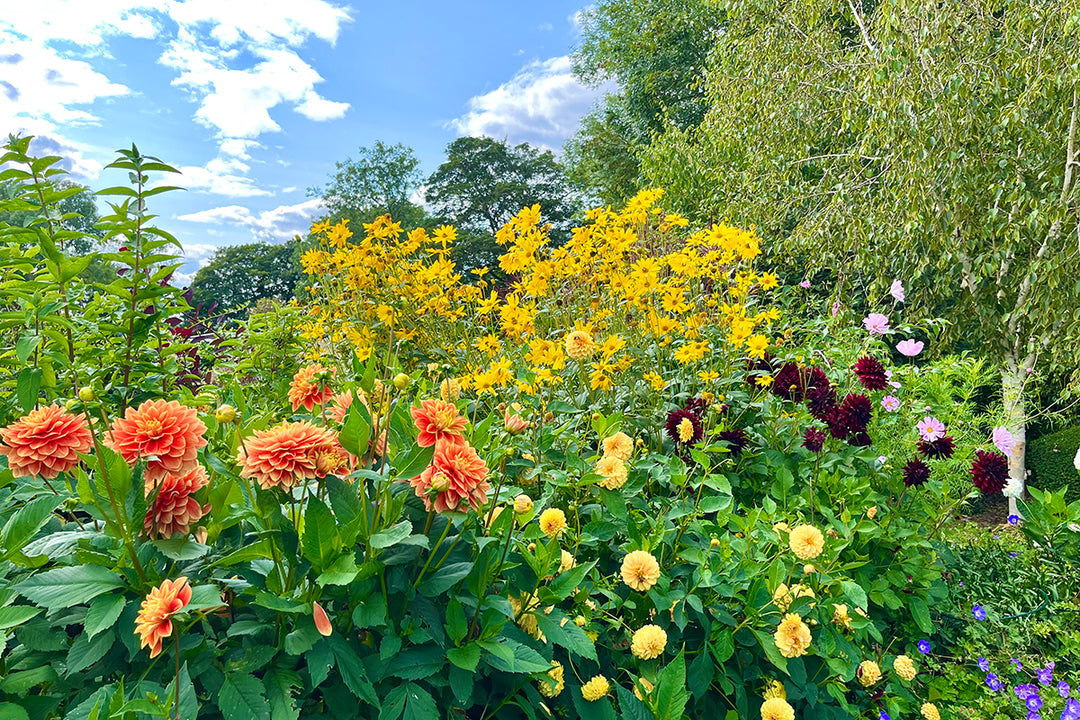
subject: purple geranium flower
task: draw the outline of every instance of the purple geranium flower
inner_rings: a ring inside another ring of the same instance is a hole
[[[1017,671],[1022,670],[1023,664],[1016,658],[1011,658],[1010,661],[1014,666]]]
[[[924,654],[928,654],[931,650],[931,642],[927,639],[923,639],[918,642],[917,646],[920,653]]]
[[[993,673],[988,673],[986,677],[986,683],[992,691],[997,692],[1001,691],[1003,689],[1004,685],[997,674]]]
[[[1041,698],[1037,693],[1033,693],[1026,698],[1024,702],[1029,711],[1037,712],[1042,708],[1043,704]]]
[[[976,620],[980,621],[984,621],[987,616],[985,609],[980,605],[973,605],[973,614]]]
[[[1038,693],[1038,688],[1033,684],[1022,684],[1017,686],[1013,689],[1019,700],[1026,701],[1029,696]]]
[[[980,657],[977,661],[978,667],[984,672],[989,672],[989,662],[986,658]]]
[[[1020,519],[1018,515],[1013,514],[1008,516],[1007,520],[1009,524],[1013,525],[1017,525]]]
[[[1057,687],[1058,693],[1060,697],[1064,698],[1068,698],[1071,692],[1071,688],[1067,681],[1062,680],[1058,682]]]
[[[1053,681],[1053,672],[1055,664],[1052,660],[1043,668],[1038,670],[1037,673],[1039,683],[1044,686],[1049,686]]]
[[[880,710],[879,720],[891,720],[890,716],[889,715],[885,710]]]

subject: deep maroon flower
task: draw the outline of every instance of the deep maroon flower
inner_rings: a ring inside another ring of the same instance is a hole
[[[857,447],[866,447],[872,444],[872,440],[867,432],[864,431],[853,434],[848,440],[849,445]]]
[[[867,395],[851,393],[845,397],[839,408],[840,420],[844,425],[848,432],[854,434],[865,433],[872,415],[872,403]]]
[[[930,474],[930,468],[921,460],[917,459],[913,459],[906,464],[903,469],[903,479],[907,487],[918,487],[924,484],[928,481]]]
[[[917,446],[919,451],[923,456],[931,459],[944,458],[948,458],[952,456],[954,452],[955,442],[951,436],[945,435],[933,441],[919,440]]]
[[[829,434],[834,438],[840,440],[844,440],[850,435],[850,431],[841,413],[839,408],[834,406],[825,417],[824,420],[828,428]]]
[[[813,417],[819,420],[826,421],[829,416],[837,407],[837,392],[831,387],[827,385],[823,387],[814,387],[809,389],[806,394],[806,405],[808,410]]]
[[[816,453],[822,450],[826,437],[826,433],[815,427],[810,427],[804,432],[803,439],[803,447],[812,452]]]
[[[700,397],[696,397],[688,400],[684,406],[684,409],[689,411],[700,417],[708,408],[708,401]]]
[[[881,390],[887,387],[888,379],[885,373],[885,369],[881,362],[874,358],[869,356],[865,356],[858,359],[853,369],[862,384],[867,390],[874,391]]]
[[[665,426],[669,436],[676,445],[689,445],[697,442],[703,437],[703,429],[701,421],[696,414],[685,409],[681,408],[669,413]]]
[[[772,386],[772,393],[783,400],[800,402],[804,394],[805,384],[803,380],[803,372],[795,362],[786,362],[776,374]]]
[[[726,441],[729,445],[730,453],[733,457],[737,457],[748,444],[749,439],[744,429],[740,428],[734,428],[718,433],[717,437],[721,440]]]
[[[975,486],[986,495],[999,492],[1004,488],[1008,475],[1008,461],[1004,454],[997,452],[989,452],[977,449],[971,468],[972,479]]]
[[[807,391],[816,388],[826,388],[830,387],[830,383],[824,371],[817,367],[810,367],[805,375],[805,387]]]

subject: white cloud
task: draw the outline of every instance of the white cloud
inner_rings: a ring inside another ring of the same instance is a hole
[[[238,205],[223,206],[181,216],[177,219],[189,222],[207,224],[229,224],[247,227],[251,230],[253,239],[268,242],[278,242],[292,239],[296,235],[306,233],[309,228],[311,219],[321,213],[324,207],[321,199],[316,198],[294,205],[283,205],[273,209],[256,214],[246,207]]]
[[[512,79],[489,92],[472,98],[468,103],[469,113],[451,122],[452,126],[464,135],[507,138],[514,142],[527,141],[536,144],[560,143],[576,131],[580,119],[604,93],[613,89],[607,85],[596,88],[585,86],[574,77],[569,56],[561,56],[542,61],[533,61],[517,72]]]
[[[549,22],[545,22],[540,24],[537,28],[538,31],[544,32],[548,32],[554,30],[554,26]]]

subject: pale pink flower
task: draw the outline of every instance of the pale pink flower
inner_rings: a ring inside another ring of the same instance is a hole
[[[900,407],[900,400],[894,396],[888,395],[881,399],[881,405],[887,412],[896,412]]]
[[[890,368],[885,371],[885,375],[889,385],[894,388],[898,389],[902,386],[900,382],[892,380],[893,372]]]
[[[935,417],[927,416],[917,424],[917,428],[923,440],[927,442],[932,442],[937,440],[945,435],[945,425]]]
[[[924,343],[913,339],[906,339],[896,344],[896,348],[902,355],[909,357],[914,357],[920,354],[924,347]]]
[[[867,330],[873,335],[882,335],[890,330],[889,319],[885,315],[878,313],[872,313],[864,318],[863,323]]]
[[[899,279],[894,279],[890,288],[890,293],[897,302],[905,302],[905,293],[903,285]]]
[[[831,315],[836,316],[840,312],[841,306],[840,301],[834,301],[831,307]]]
[[[992,434],[993,443],[1002,453],[1008,457],[1012,455],[1012,450],[1016,444],[1013,435],[1003,426],[998,426],[993,429]]]
[[[800,287],[801,287],[805,289],[809,289],[811,286],[811,284],[809,280],[804,280],[800,282]]]

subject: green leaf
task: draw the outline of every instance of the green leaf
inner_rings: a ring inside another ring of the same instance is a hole
[[[14,695],[22,695],[32,688],[43,683],[55,682],[58,678],[56,672],[53,667],[46,665],[32,669],[10,673],[0,681],[0,690],[6,693]]]
[[[856,606],[864,610],[868,608],[868,600],[866,592],[858,583],[848,580],[841,581],[842,590],[846,597]],[[930,630],[925,631],[930,632]]]
[[[379,549],[385,549],[403,541],[412,534],[413,527],[409,520],[404,520],[399,523],[379,533],[373,534],[369,540],[369,544],[372,548]]]
[[[339,434],[339,439],[343,448],[354,456],[362,458],[367,454],[371,430],[371,419],[363,405],[354,395],[354,399],[350,406],[345,421]]]
[[[355,555],[346,553],[336,559],[333,564],[317,577],[316,582],[319,587],[323,587],[327,585],[346,585],[350,583],[355,579],[361,568],[356,565],[355,560]]]
[[[13,605],[0,608],[0,630],[3,630],[20,625],[40,613],[42,609],[24,605]]]
[[[111,630],[92,639],[85,633],[78,636],[68,652],[65,673],[68,677],[89,667],[105,656],[114,643],[115,636]]]
[[[329,567],[340,552],[341,543],[335,519],[331,511],[322,501],[315,497],[310,497],[304,517],[304,531],[302,539],[303,554],[318,572],[323,572]]]
[[[915,622],[922,631],[929,634],[933,633],[934,629],[930,617],[929,609],[926,602],[923,598],[913,595],[908,598],[907,603]]]
[[[26,710],[21,706],[14,703],[6,702],[0,702],[0,720],[29,720],[29,716]]]
[[[441,594],[468,575],[473,567],[473,562],[461,562],[459,563],[450,563],[443,566],[436,572],[425,577],[418,588],[419,593],[431,598]]]
[[[255,559],[272,557],[272,542],[265,538],[229,554],[210,564],[210,567],[222,566],[226,567]]]
[[[423,448],[416,446],[410,454],[405,457],[400,459],[394,457],[393,466],[397,473],[398,480],[407,480],[420,475],[423,471],[430,463],[434,454],[434,446]]]
[[[300,712],[294,701],[294,691],[303,689],[303,682],[299,674],[292,670],[281,668],[276,668],[266,674],[264,680],[271,713],[271,720],[298,720]]]
[[[364,665],[354,650],[339,636],[335,635],[329,639],[329,645],[336,659],[338,668],[347,687],[358,698],[377,708],[381,705],[379,699],[372,684],[367,676]]]
[[[42,376],[42,371],[38,368],[23,368],[19,373],[17,381],[17,395],[23,411],[28,413],[33,410],[37,402],[41,384]]]
[[[28,333],[21,336],[16,343],[16,357],[20,365],[25,364],[31,355],[41,342],[41,335]]]
[[[539,628],[552,643],[563,647],[575,654],[590,660],[597,661],[595,645],[588,637],[583,630],[572,622],[562,622],[568,618],[562,613],[554,610],[551,614],[538,613],[536,616]]]
[[[620,711],[624,720],[654,720],[653,714],[649,710],[633,693],[632,691],[625,688],[620,684],[616,684],[616,687]]]
[[[657,720],[682,720],[689,697],[686,687],[686,673],[684,653],[680,653],[659,675],[654,693],[656,697],[656,714]]]
[[[448,659],[455,665],[469,672],[474,672],[479,662],[482,652],[480,646],[475,643],[470,643],[464,646],[452,648],[446,653]]]
[[[94,565],[60,567],[34,575],[15,586],[16,590],[33,602],[48,609],[66,608],[75,605],[85,603],[102,594],[124,586],[124,581],[120,576],[103,567]]]
[[[14,553],[21,553],[52,515],[61,501],[56,495],[45,495],[30,500],[11,517],[0,532],[0,544],[4,549],[4,559],[10,558]]]
[[[264,696],[262,684],[249,673],[226,673],[224,681],[218,694],[218,707],[226,720],[271,720],[269,704]]]

